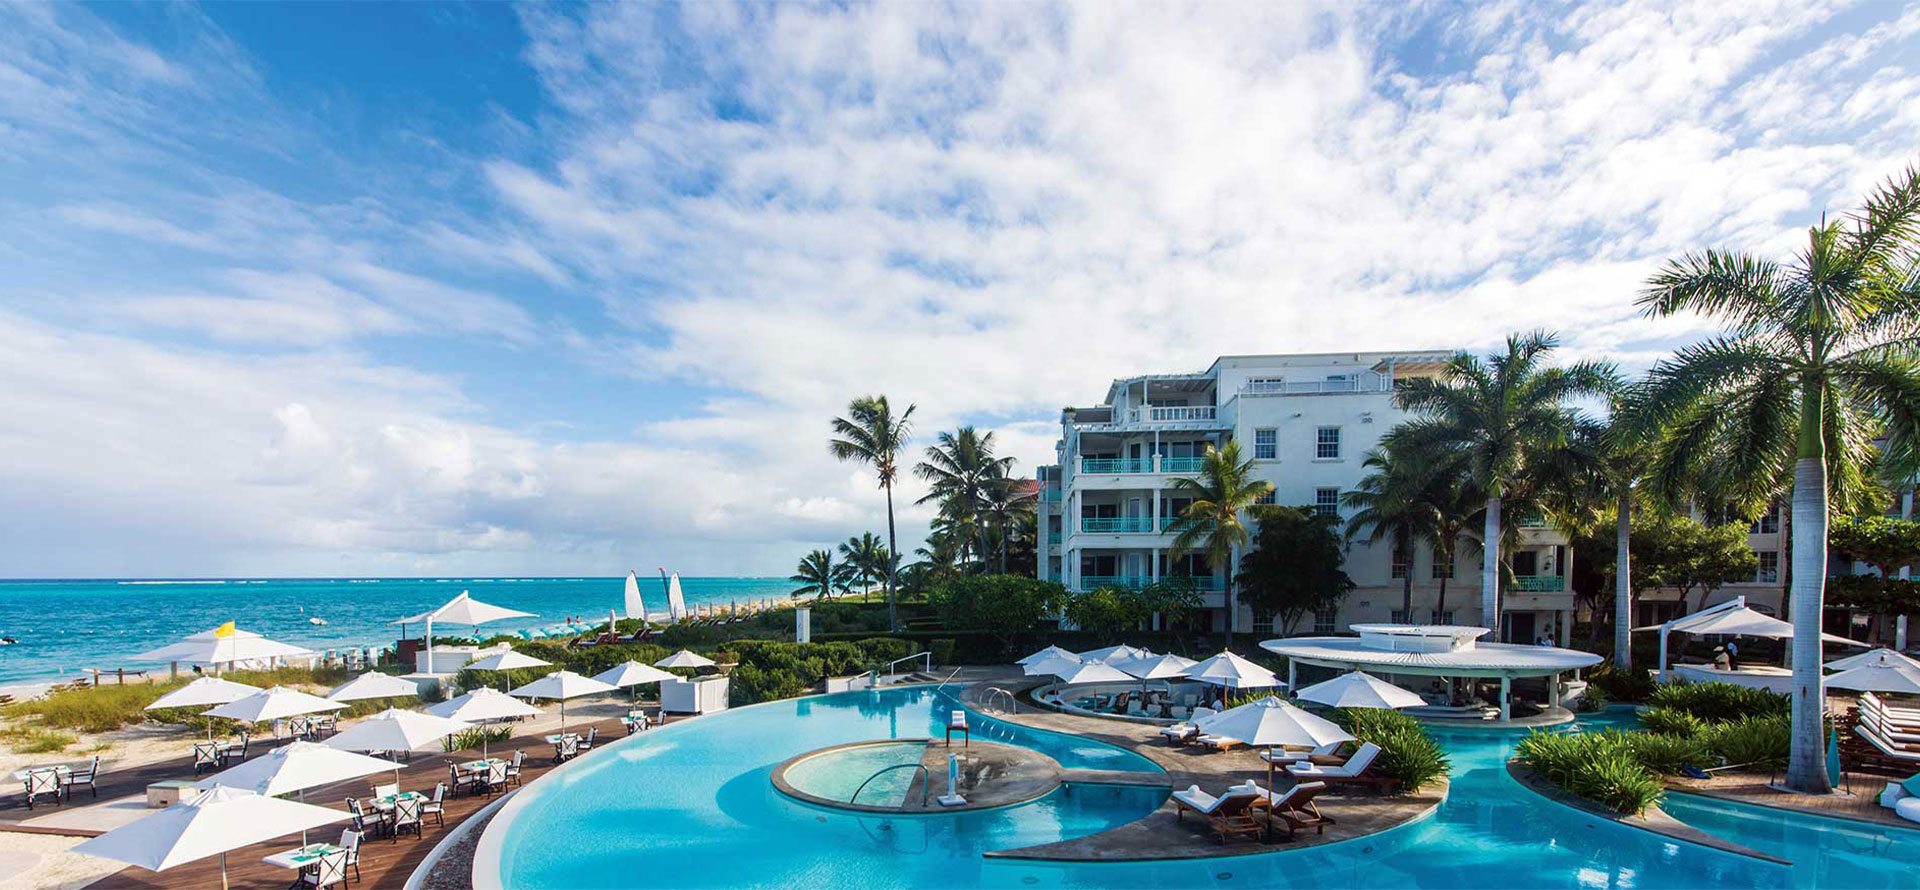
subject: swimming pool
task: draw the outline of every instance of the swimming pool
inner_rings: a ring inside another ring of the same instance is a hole
[[[1586,815],[1523,790],[1504,771],[1518,732],[1437,731],[1454,760],[1451,796],[1431,818],[1372,836],[1318,847],[1242,856],[1152,863],[1054,863],[982,858],[981,853],[1090,834],[1140,818],[1164,801],[1165,789],[1069,785],[1031,804],[968,813],[885,817],[823,810],[790,799],[770,787],[771,767],[799,753],[849,741],[935,736],[953,700],[923,687],[817,696],[728,711],[642,734],[533,784],[510,803],[483,839],[475,860],[477,885],[528,889],[645,886],[692,887],[1225,887],[1620,888],[1914,886],[1909,872],[1851,862],[1792,868],[1683,843]],[[1741,844],[1796,860],[1870,855],[1851,851],[1858,838],[1791,823],[1775,812],[1729,805],[1706,808],[1745,817],[1699,827]],[[976,735],[1041,750],[1070,768],[1157,770],[1141,756],[1084,739],[1027,729],[973,714]],[[1631,721],[1618,715],[1584,720],[1576,729]],[[1912,861],[1913,847],[1898,846],[1891,855]],[[1705,810],[1679,816],[1711,821]],[[1806,849],[1782,847],[1786,834]]]
[[[900,742],[853,747],[819,753],[792,764],[786,771],[785,779],[798,791],[829,801],[860,803],[875,806],[900,807],[915,778],[914,771],[897,768],[880,775],[879,770],[919,763],[927,746],[926,742]]]

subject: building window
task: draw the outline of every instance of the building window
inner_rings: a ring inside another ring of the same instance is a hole
[[[1779,577],[1779,551],[1757,551],[1756,555],[1758,559],[1758,568],[1756,574],[1755,581],[1759,583],[1778,583]]]
[[[1316,489],[1314,508],[1316,515],[1338,517],[1339,488],[1322,487]]]
[[[1255,394],[1272,394],[1285,392],[1285,382],[1283,377],[1250,377],[1246,385],[1246,391]]]
[[[1270,490],[1257,498],[1256,503],[1260,505],[1273,505],[1277,504],[1277,490]]]
[[[1337,608],[1315,609],[1313,632],[1317,634],[1332,634],[1336,632]]]
[[[1454,577],[1452,563],[1445,551],[1435,546],[1433,550],[1433,558],[1429,576],[1433,579],[1450,579]]]
[[[1776,504],[1769,507],[1767,511],[1756,520],[1750,529],[1750,533],[1761,534],[1777,534],[1779,530],[1779,508]]]
[[[1316,459],[1337,459],[1341,457],[1341,428],[1337,426],[1323,426],[1318,428],[1316,442]]]
[[[1270,460],[1277,459],[1277,428],[1257,428],[1254,432],[1254,455],[1255,459]]]
[[[1411,558],[1410,549],[1403,543],[1396,543],[1393,548],[1391,568],[1391,578],[1396,580],[1408,578],[1411,567]],[[1395,623],[1406,623],[1399,619],[1395,619]]]
[[[1399,624],[1410,624],[1409,614],[1406,610],[1396,609],[1391,611],[1390,623]]]
[[[1434,612],[1434,623],[1441,625],[1452,625],[1454,622],[1454,612],[1450,610]]]
[[[1259,634],[1274,634],[1274,612],[1255,609],[1253,614],[1252,627],[1252,632]]]

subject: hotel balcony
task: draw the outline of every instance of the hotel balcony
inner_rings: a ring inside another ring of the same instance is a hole
[[[1154,532],[1151,517],[1082,517],[1080,531],[1092,534],[1121,534],[1150,533]]]
[[[1560,592],[1565,590],[1565,577],[1555,575],[1521,575],[1514,579],[1513,590],[1517,592]]]
[[[1137,575],[1105,576],[1087,575],[1079,578],[1079,589],[1083,591],[1104,587],[1115,588],[1138,589],[1143,588],[1155,582],[1150,577]],[[1178,576],[1180,580],[1188,581],[1195,590],[1204,592],[1215,591],[1224,591],[1224,583],[1221,578],[1209,576],[1204,577]],[[1171,576],[1159,580],[1171,582],[1176,576]]]

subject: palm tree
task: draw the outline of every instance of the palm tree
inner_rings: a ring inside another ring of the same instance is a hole
[[[910,404],[896,419],[885,395],[856,398],[848,406],[848,417],[832,419],[831,427],[836,437],[829,441],[829,452],[839,460],[868,464],[875,468],[880,486],[886,493],[888,528],[886,590],[890,630],[899,628],[895,598],[898,553],[892,491],[898,472],[898,457],[905,447],[911,431],[910,419],[917,406]]]
[[[1345,532],[1349,540],[1365,537],[1371,545],[1391,537],[1396,554],[1405,554],[1402,595],[1405,620],[1412,622],[1413,557],[1415,541],[1435,539],[1438,523],[1437,510],[1428,497],[1434,476],[1442,470],[1418,455],[1397,451],[1389,444],[1387,448],[1368,451],[1361,465],[1371,471],[1353,489],[1342,495],[1342,503],[1357,510],[1349,519]]]
[[[1613,366],[1598,362],[1581,362],[1561,369],[1545,364],[1559,342],[1548,332],[1509,335],[1504,353],[1493,353],[1484,360],[1464,352],[1455,354],[1437,378],[1411,378],[1396,395],[1400,407],[1425,415],[1402,424],[1390,433],[1397,446],[1434,456],[1435,460],[1459,460],[1485,496],[1482,568],[1482,621],[1498,633],[1500,628],[1501,506],[1508,489],[1520,481],[1543,450],[1565,443],[1578,416],[1564,404],[1570,398],[1602,394],[1612,386]]]
[[[1810,228],[1807,247],[1785,265],[1741,252],[1712,250],[1671,261],[1649,281],[1639,303],[1650,316],[1692,313],[1722,320],[1728,332],[1681,350],[1652,369],[1652,411],[1673,430],[1662,444],[1655,475],[1666,483],[1689,480],[1713,495],[1756,513],[1775,494],[1791,466],[1792,577],[1791,581],[1792,745],[1786,784],[1797,792],[1822,793],[1832,788],[1822,760],[1822,621],[1830,499],[1848,508],[1860,501],[1875,465],[1893,479],[1914,472],[1920,421],[1920,172],[1911,167],[1870,194],[1860,212]],[[1883,434],[1886,445],[1876,461],[1872,439]]]
[[[863,595],[870,592],[871,585],[885,577],[887,569],[887,549],[873,533],[867,531],[858,537],[853,537],[837,546],[842,565],[850,567],[852,580],[863,587]]]
[[[834,564],[831,553],[823,549],[816,549],[800,560],[795,574],[791,575],[789,580],[803,586],[793,591],[794,596],[812,593],[818,598],[825,598],[840,581],[839,567]]]
[[[978,510],[998,561],[997,571],[1002,574],[1007,573],[1007,559],[1010,545],[1038,532],[1034,508],[1038,491],[1027,486],[1025,480],[1004,475],[990,481],[985,487]]]
[[[1435,473],[1424,499],[1434,507],[1434,533],[1437,553],[1446,571],[1440,575],[1434,611],[1436,623],[1445,612],[1447,588],[1456,567],[1460,539],[1471,536],[1471,528],[1484,509],[1484,496],[1468,474],[1451,466],[1445,471]]]
[[[1177,560],[1191,553],[1201,553],[1210,566],[1226,573],[1226,645],[1231,649],[1237,609],[1234,593],[1235,553],[1250,540],[1250,528],[1243,516],[1275,489],[1271,483],[1253,478],[1253,460],[1242,461],[1238,441],[1229,441],[1223,448],[1207,447],[1199,473],[1193,478],[1182,477],[1172,480],[1172,488],[1193,499],[1174,526],[1178,531],[1170,547],[1169,559]]]
[[[1014,459],[994,456],[994,433],[990,431],[982,435],[971,426],[965,426],[951,433],[943,432],[938,435],[936,444],[925,448],[926,459],[915,466],[914,474],[932,483],[929,492],[915,503],[939,501],[942,513],[969,532],[968,541],[981,560],[984,572],[988,556],[988,521],[982,514],[990,486],[1008,476]]]

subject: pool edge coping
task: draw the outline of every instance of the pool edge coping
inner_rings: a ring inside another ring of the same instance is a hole
[[[1635,817],[1622,815],[1562,789],[1520,762],[1510,759],[1505,764],[1506,772],[1520,787],[1545,800],[1626,827],[1668,839],[1786,867],[1793,867],[1793,862],[1725,839],[1689,825],[1654,805],[1648,808],[1650,815]]]

